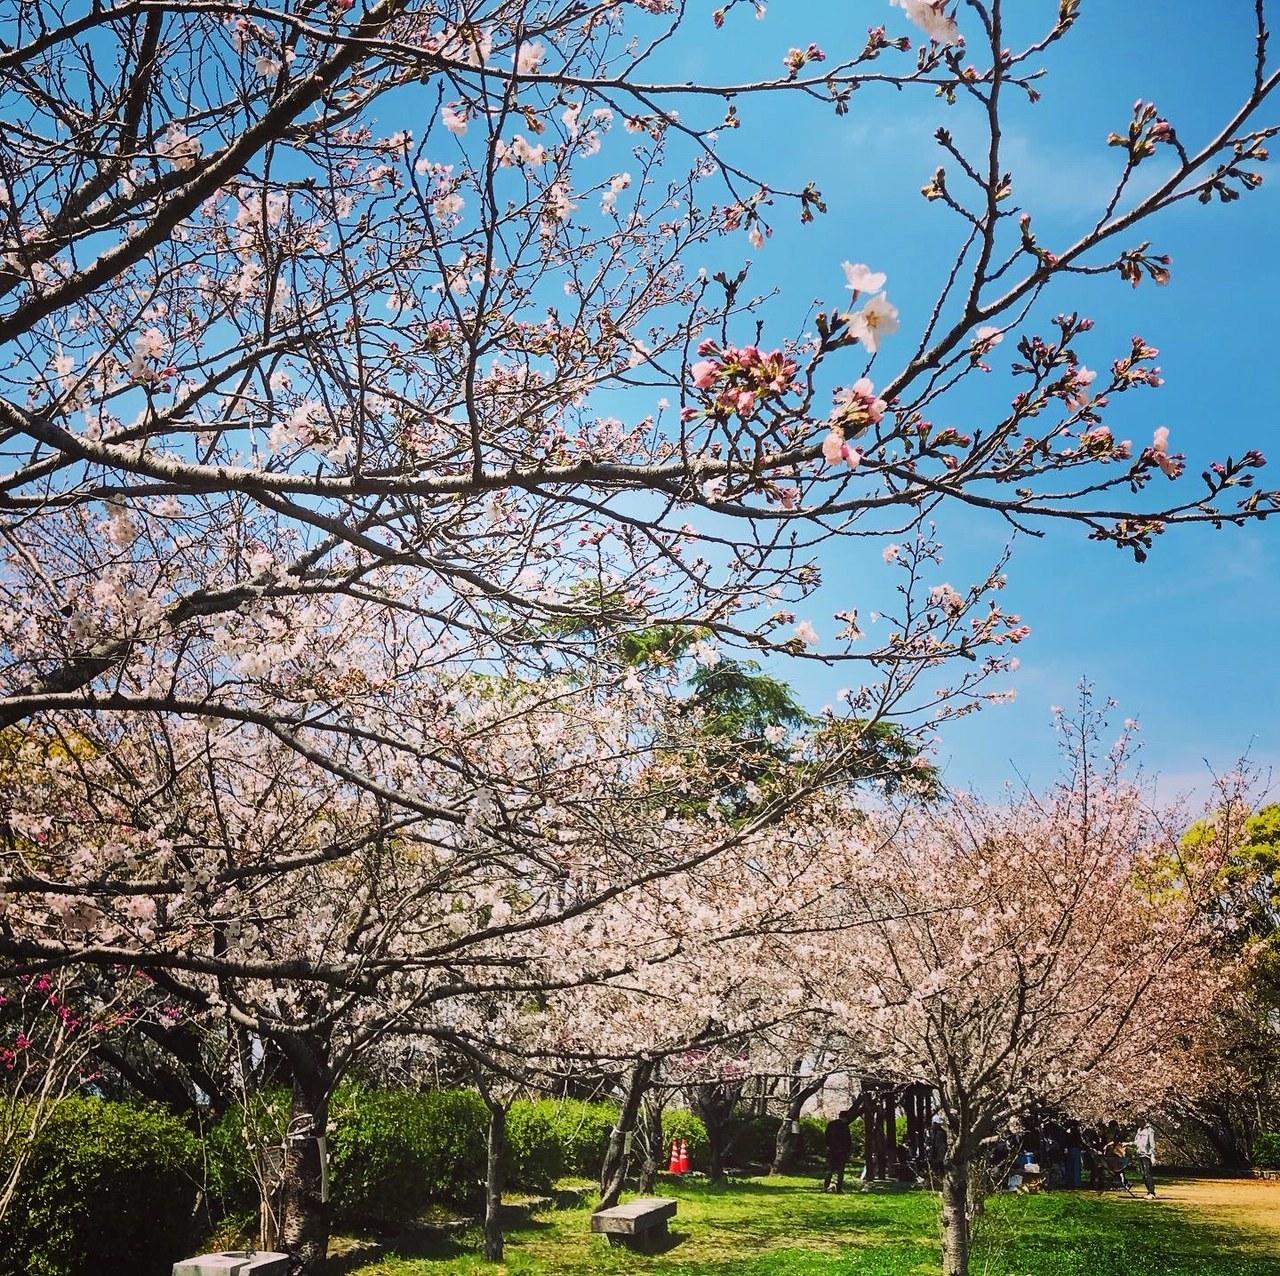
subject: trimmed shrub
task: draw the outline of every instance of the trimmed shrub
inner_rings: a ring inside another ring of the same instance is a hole
[[[598,1178],[610,1133],[619,1116],[619,1109],[613,1104],[566,1100],[519,1100],[511,1106],[507,1121],[509,1164],[508,1178],[513,1184],[536,1190],[548,1190],[557,1179],[568,1176]]]
[[[1258,1168],[1280,1169],[1280,1131],[1262,1132],[1256,1140],[1253,1151],[1253,1164]]]
[[[804,1161],[825,1161],[825,1133],[826,1121],[812,1116],[802,1116],[800,1120],[801,1130],[801,1141],[800,1158]],[[860,1123],[854,1121],[851,1125],[851,1133],[853,1140],[854,1158],[861,1154],[861,1130]]]
[[[599,1179],[610,1135],[620,1117],[619,1105],[606,1102],[589,1103],[570,1100],[558,1101],[556,1118],[561,1139],[565,1148],[566,1174],[595,1179]]]
[[[730,1144],[728,1159],[733,1165],[762,1164],[771,1164],[775,1156],[777,1135],[781,1120],[778,1116],[766,1114],[742,1118],[732,1125],[729,1134]]]
[[[669,1108],[664,1110],[662,1120],[664,1147],[664,1164],[673,1139],[681,1138],[687,1141],[691,1169],[706,1171],[709,1165],[709,1147],[705,1125],[700,1118],[687,1110]]]
[[[340,1220],[399,1222],[417,1216],[434,1200],[461,1206],[474,1204],[485,1169],[488,1114],[479,1096],[470,1092],[371,1091],[353,1087],[338,1091],[331,1105],[332,1135],[328,1146],[335,1216]]]
[[[63,1102],[39,1137],[8,1214],[0,1226],[0,1275],[5,1276],[83,1276],[87,1273],[126,1272],[146,1276],[166,1274],[175,1261],[190,1254],[197,1239],[194,1212],[201,1176],[200,1142],[181,1123],[156,1106],[131,1105],[77,1097]]]
[[[334,1216],[340,1222],[393,1224],[417,1217],[433,1202],[464,1208],[477,1207],[486,1166],[488,1113],[478,1094],[469,1091],[415,1092],[406,1090],[380,1091],[354,1086],[339,1089],[331,1103],[329,1153]],[[619,1114],[615,1105],[567,1100],[539,1100],[513,1103],[507,1118],[508,1157],[506,1179],[510,1187],[545,1191],[564,1175],[598,1177],[608,1136]],[[237,1107],[209,1126],[204,1136],[207,1192],[221,1214],[255,1208],[258,1200],[243,1140],[244,1111]],[[269,1113],[279,1110],[281,1132],[287,1122],[287,1091],[269,1099]]]
[[[507,1180],[512,1185],[545,1192],[564,1174],[565,1154],[555,1127],[552,1100],[538,1101],[516,1101],[509,1109],[506,1122],[507,1154]]]

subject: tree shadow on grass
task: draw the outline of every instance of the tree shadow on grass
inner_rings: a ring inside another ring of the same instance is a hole
[[[656,1238],[648,1242],[648,1248],[639,1248],[633,1251],[651,1256],[664,1255],[672,1251],[689,1239],[689,1233],[676,1230],[669,1230],[660,1238]],[[616,1246],[620,1249],[630,1249],[626,1246]]]
[[[393,1235],[361,1237],[350,1249],[330,1256],[323,1270],[325,1276],[346,1276],[373,1262],[389,1258],[404,1260],[457,1261],[478,1256],[483,1249],[483,1229],[478,1223],[461,1231],[446,1231],[428,1226],[408,1227]],[[510,1241],[534,1237],[552,1228],[549,1222],[521,1212],[504,1221],[504,1232]]]

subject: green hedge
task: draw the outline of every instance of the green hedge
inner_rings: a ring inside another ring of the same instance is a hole
[[[464,1207],[475,1203],[485,1171],[488,1113],[478,1095],[470,1092],[380,1092],[352,1088],[339,1091],[331,1105],[330,1172],[335,1216],[341,1221],[399,1221],[417,1216],[430,1202],[443,1202]]]
[[[662,1121],[664,1148],[664,1165],[669,1156],[672,1139],[682,1138],[687,1141],[690,1166],[692,1170],[707,1171],[709,1164],[709,1145],[705,1126],[701,1119],[688,1110],[668,1108],[663,1111]]]
[[[1280,1169],[1280,1130],[1260,1133],[1255,1143],[1253,1154],[1253,1164],[1258,1168]]]
[[[739,1166],[754,1164],[772,1164],[776,1151],[776,1141],[781,1118],[775,1115],[766,1114],[740,1118],[731,1127],[728,1159],[730,1163]]]
[[[204,1128],[202,1134],[205,1162],[205,1191],[214,1217],[258,1210],[258,1189],[251,1172],[245,1136],[245,1111],[236,1105]],[[255,1138],[263,1145],[279,1145],[288,1123],[290,1096],[287,1090],[280,1089],[258,1094],[254,1106]]]
[[[808,1161],[825,1161],[825,1134],[826,1120],[803,1115],[800,1119],[801,1129],[801,1159]],[[853,1136],[855,1157],[861,1153],[861,1134],[860,1130]]]
[[[729,1146],[725,1161],[731,1166],[771,1165],[776,1153],[777,1132],[782,1119],[776,1115],[768,1114],[757,1116],[737,1116],[731,1119],[728,1135]],[[691,1112],[681,1109],[666,1109],[663,1116],[664,1151],[663,1162],[665,1166],[672,1138],[681,1137],[687,1139],[691,1170],[706,1171],[709,1166],[709,1146],[704,1123]],[[822,1159],[825,1147],[824,1136],[826,1121],[817,1118],[801,1117],[801,1159]],[[860,1135],[855,1133],[855,1142],[860,1148]]]
[[[475,1092],[378,1091],[348,1086],[338,1091],[331,1104],[330,1170],[334,1216],[341,1222],[398,1222],[415,1217],[433,1202],[464,1208],[477,1206],[486,1164],[488,1112]],[[506,1179],[510,1187],[544,1191],[565,1175],[598,1178],[608,1137],[619,1113],[615,1105],[564,1100],[514,1102],[507,1117],[508,1162]],[[258,1199],[245,1148],[243,1112],[236,1108],[211,1126],[205,1138],[209,1195],[224,1213],[253,1207]],[[284,1130],[288,1095],[282,1094],[266,1102],[264,1126]]]
[[[202,1167],[200,1143],[181,1123],[158,1108],[77,1097],[62,1103],[37,1141],[9,1211],[0,1225],[0,1275],[5,1276],[83,1276],[87,1273],[128,1273],[132,1276],[164,1276],[175,1260],[190,1254],[197,1239],[194,1213]]]
[[[534,1101],[518,1101],[512,1105],[507,1117],[508,1179],[514,1185],[537,1190],[548,1190],[557,1179],[569,1176],[598,1178],[610,1132],[618,1119],[619,1109],[613,1104],[547,1099]]]

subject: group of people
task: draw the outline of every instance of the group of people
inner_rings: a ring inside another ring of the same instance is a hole
[[[1131,1191],[1128,1175],[1135,1159],[1149,1200],[1155,1197],[1156,1132],[1150,1119],[1144,1119],[1131,1137],[1126,1137],[1117,1121],[1085,1128],[1077,1121],[1060,1122],[1052,1119],[1044,1122],[1029,1138],[1039,1174],[1044,1175],[1047,1185],[1074,1189],[1082,1187],[1084,1172],[1088,1172],[1090,1186],[1097,1192],[1112,1186]]]
[[[1090,1146],[1095,1170],[1091,1183],[1095,1190],[1104,1190],[1108,1177],[1122,1187],[1128,1188],[1127,1172],[1129,1147],[1133,1149],[1145,1185],[1147,1199],[1155,1199],[1154,1169],[1156,1162],[1156,1133],[1150,1119],[1146,1119],[1136,1130],[1132,1140],[1124,1140],[1118,1122],[1111,1122],[1104,1133],[1100,1130],[1094,1132],[1095,1142]],[[1097,1169],[1100,1158],[1102,1165]]]
[[[1079,1122],[1047,1120],[1013,1146],[1010,1140],[998,1141],[991,1149],[991,1166],[1000,1172],[1003,1185],[1016,1188],[1032,1180],[1066,1188],[1081,1188],[1086,1165],[1093,1190],[1102,1191],[1111,1185],[1131,1191],[1128,1179],[1131,1147],[1149,1200],[1155,1198],[1156,1132],[1150,1119],[1144,1119],[1130,1140],[1125,1138],[1118,1122],[1084,1129]],[[851,1123],[855,1114],[850,1108],[839,1112],[825,1127],[826,1174],[822,1185],[825,1191],[841,1193],[853,1146]],[[903,1145],[899,1149],[894,1173],[902,1182],[917,1183],[922,1169],[939,1173],[945,1156],[945,1134],[940,1113],[931,1124],[928,1148],[915,1149],[915,1159],[924,1165],[912,1165],[912,1150]]]

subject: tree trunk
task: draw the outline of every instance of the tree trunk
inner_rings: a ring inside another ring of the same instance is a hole
[[[969,1165],[956,1156],[948,1161],[943,1174],[942,1189],[943,1265],[943,1276],[968,1276],[970,1239],[968,1211],[969,1201]]]
[[[502,1197],[506,1146],[506,1109],[498,1103],[489,1101],[489,1115],[485,1201],[484,1258],[488,1261],[501,1263],[504,1253],[504,1241],[501,1222]]]
[[[798,1127],[804,1104],[824,1086],[827,1074],[816,1075],[810,1078],[807,1084],[803,1082],[798,1070],[800,1065],[797,1061],[796,1069],[788,1079],[787,1102],[783,1118],[777,1133],[771,1174],[785,1174],[794,1169],[798,1161],[801,1147],[801,1138]]]
[[[795,1166],[799,1156],[800,1134],[793,1127],[798,1120],[798,1106],[793,1117],[793,1105],[789,1103],[777,1132],[775,1144],[775,1152],[769,1173],[776,1175],[789,1173]]]
[[[656,1190],[658,1173],[666,1166],[666,1150],[662,1126],[663,1104],[661,1096],[650,1090],[643,1102],[642,1143],[642,1158],[638,1190],[643,1197],[653,1195]]]
[[[618,1121],[611,1133],[602,1168],[599,1209],[611,1208],[618,1203],[625,1180],[627,1164],[627,1138],[635,1128],[642,1101],[654,1071],[654,1060],[641,1059],[630,1070]]]
[[[281,1247],[290,1255],[292,1276],[315,1276],[326,1259],[330,1222],[328,1201],[323,1200],[323,1177],[320,1141],[326,1134],[330,1085],[327,1043],[318,1038],[292,1039],[287,1048],[294,1072],[288,1136],[284,1156],[280,1236]]]
[[[726,1128],[719,1120],[704,1121],[707,1130],[709,1157],[709,1180],[713,1182],[722,1182],[725,1177],[724,1163],[725,1159]]]
[[[1206,1107],[1203,1112],[1197,1114],[1193,1119],[1216,1153],[1223,1168],[1237,1170],[1247,1169],[1250,1164],[1250,1151],[1246,1145],[1248,1140],[1247,1131],[1243,1139],[1227,1115]]]
[[[707,1134],[709,1149],[709,1179],[714,1182],[723,1181],[725,1174],[725,1158],[728,1147],[729,1123],[744,1087],[744,1082],[711,1082],[698,1085],[690,1092],[691,1109],[703,1121]]]

